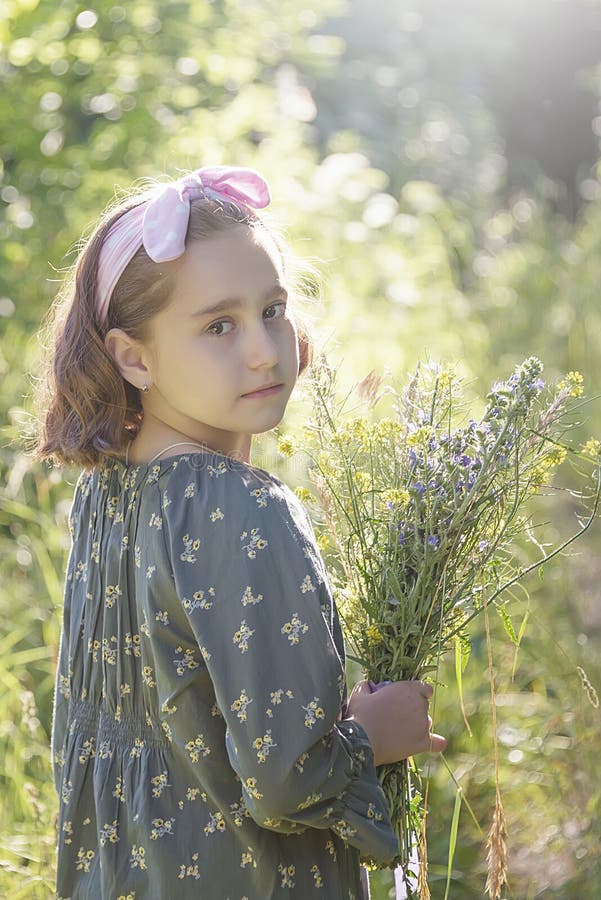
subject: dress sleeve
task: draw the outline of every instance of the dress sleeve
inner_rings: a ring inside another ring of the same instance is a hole
[[[50,747],[51,759],[55,789],[60,794],[64,763],[64,746],[67,727],[72,677],[70,658],[72,637],[71,632],[71,621],[74,572],[77,563],[78,545],[78,536],[76,532],[76,525],[81,517],[81,509],[87,481],[86,474],[82,473],[77,481],[68,517],[68,525],[71,542],[66,570],[66,577],[62,611],[58,656],[55,676]]]
[[[333,636],[332,597],[305,513],[293,493],[274,479],[262,479],[246,468],[210,469],[191,473],[190,483],[163,500],[165,537],[173,568],[176,589],[213,682],[216,700],[226,722],[226,749],[231,764],[240,779],[249,813],[260,826],[289,834],[307,827],[332,830],[363,853],[384,862],[396,855],[397,846],[366,733],[356,722],[340,719],[345,686],[344,664]]]

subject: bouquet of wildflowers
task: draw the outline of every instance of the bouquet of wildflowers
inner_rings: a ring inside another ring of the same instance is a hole
[[[511,638],[519,642],[505,608],[504,591],[524,575],[558,553],[591,523],[600,494],[592,488],[593,513],[563,545],[542,552],[543,558],[523,570],[512,549],[517,538],[530,532],[526,511],[527,501],[549,483],[550,475],[570,450],[578,460],[599,456],[599,442],[592,441],[580,452],[566,447],[566,414],[582,390],[582,377],[573,371],[552,390],[544,386],[541,361],[530,357],[505,381],[495,385],[489,393],[483,417],[455,424],[461,408],[460,384],[450,371],[434,365],[421,366],[401,394],[383,385],[383,380],[370,373],[342,403],[337,398],[334,374],[323,359],[314,366],[311,381],[314,405],[306,449],[312,461],[310,474],[323,516],[321,541],[328,562],[347,639],[367,678],[373,681],[432,678],[442,655],[451,649],[467,654],[470,621],[492,602],[500,610]],[[378,770],[401,846],[397,861],[409,879],[412,850],[419,845],[424,864],[423,811],[414,762],[406,761]],[[385,395],[392,402],[393,416],[378,419],[373,411]],[[346,411],[352,395],[363,408]],[[410,784],[410,766],[415,772]]]

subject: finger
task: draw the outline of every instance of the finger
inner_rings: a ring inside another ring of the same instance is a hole
[[[369,694],[372,692],[368,682],[365,679],[356,683],[351,692],[351,697],[361,694]]]
[[[441,752],[445,750],[447,746],[447,740],[443,736],[436,734],[430,734],[428,740],[428,745],[427,750],[430,752]]]
[[[430,699],[433,694],[433,689],[432,685],[426,682],[420,681],[418,683],[420,692],[426,699]]]

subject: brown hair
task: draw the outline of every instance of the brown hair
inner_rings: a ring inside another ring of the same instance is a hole
[[[69,279],[48,312],[40,331],[43,354],[40,373],[34,387],[34,424],[30,452],[35,460],[52,460],[59,466],[73,464],[93,469],[107,458],[122,457],[128,442],[139,430],[144,415],[138,389],[124,379],[104,345],[104,337],[111,328],[120,328],[133,338],[142,341],[147,338],[149,321],[169,302],[173,269],[153,262],[141,246],[127,266],[113,290],[105,322],[98,323],[95,304],[98,261],[104,239],[116,220],[144,200],[131,197],[108,211],[81,250]],[[201,199],[192,202],[186,244],[243,226],[253,229],[266,228],[281,254],[284,266],[292,260],[282,237],[248,208],[229,202]],[[295,305],[300,360],[299,374],[311,363],[312,349],[307,316]],[[293,275],[293,298],[303,297],[302,278]]]

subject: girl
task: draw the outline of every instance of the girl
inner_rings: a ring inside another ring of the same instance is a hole
[[[346,702],[342,636],[326,575],[306,513],[294,494],[273,476],[251,464],[251,439],[279,424],[298,376],[310,361],[310,342],[303,324],[296,324],[281,244],[253,211],[269,204],[267,183],[253,170],[213,166],[131,198],[105,216],[79,255],[73,286],[57,304],[38,458],[82,466],[69,517],[72,545],[67,572],[52,735],[53,766],[59,800],[57,894],[64,900],[165,900],[169,897],[262,900],[278,896],[356,898],[362,894],[359,853],[385,861],[395,855],[396,845],[375,767],[425,749],[442,750],[445,739],[429,733],[428,685],[418,682],[391,684],[374,693],[362,682]]]

